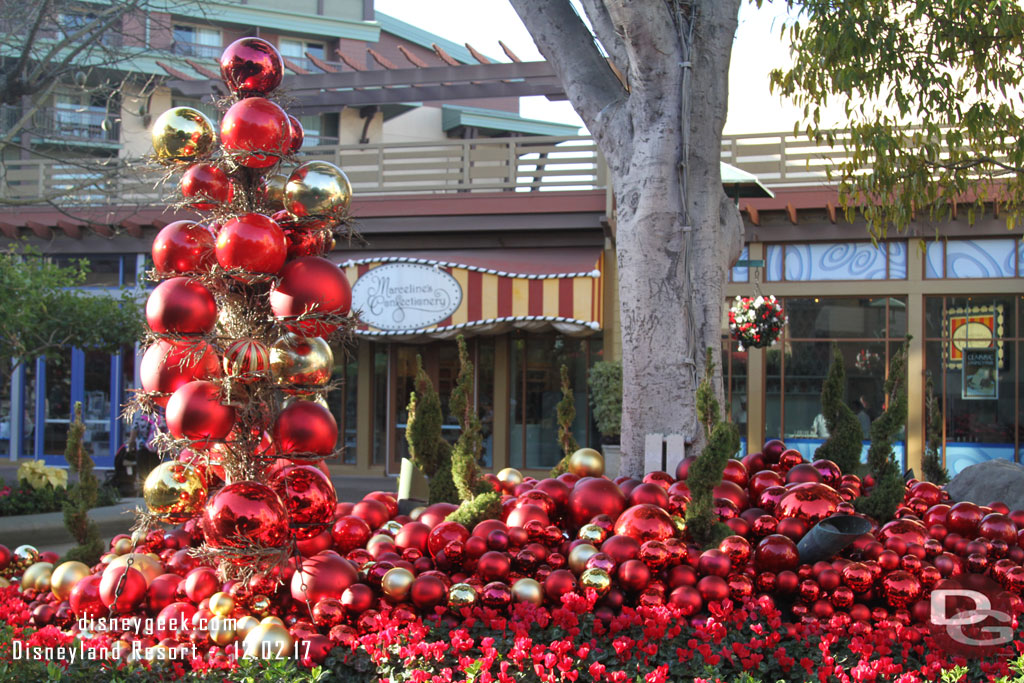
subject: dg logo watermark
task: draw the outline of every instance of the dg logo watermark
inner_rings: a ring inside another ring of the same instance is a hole
[[[998,652],[1014,640],[1012,597],[992,580],[980,575],[967,575],[962,577],[940,581],[931,592],[929,619],[933,634],[946,650],[970,657],[986,657]]]

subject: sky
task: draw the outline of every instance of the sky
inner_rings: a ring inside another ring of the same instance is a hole
[[[769,92],[768,73],[774,68],[789,64],[788,47],[780,38],[779,32],[786,15],[781,3],[766,3],[760,10],[748,3],[743,3],[731,61],[729,111],[725,129],[726,134],[781,132],[791,132],[801,111]],[[501,39],[518,56],[525,61],[542,59],[526,29],[507,0],[376,0],[375,9],[461,44],[468,42],[486,55],[508,61],[498,44]],[[521,114],[526,117],[583,125],[568,102],[551,102],[542,97],[522,98]]]

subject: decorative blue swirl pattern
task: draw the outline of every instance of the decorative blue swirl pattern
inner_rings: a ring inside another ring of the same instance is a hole
[[[926,279],[939,279],[943,278],[944,266],[944,242],[931,240],[926,243],[926,252],[925,256],[926,262],[926,271],[925,275]]]
[[[886,251],[885,247],[877,248],[869,243],[842,242],[838,243],[819,243],[804,245],[785,245],[785,276],[788,281],[865,280],[877,280],[886,279]]]
[[[766,256],[765,255],[766,263],[765,272],[767,281],[778,281],[782,280],[782,256],[783,250],[782,245],[775,244],[767,245],[765,250]]]
[[[732,268],[731,275],[731,282],[749,282],[749,268],[746,266],[736,266]],[[739,257],[739,260],[745,260],[749,259],[749,249],[745,245]]]
[[[949,240],[946,245],[946,277],[950,279],[985,278],[1003,278],[1016,276],[1016,240],[1010,238],[1006,239],[970,240]]]
[[[888,243],[889,265],[889,279],[907,279],[907,243],[902,241],[893,241]]]

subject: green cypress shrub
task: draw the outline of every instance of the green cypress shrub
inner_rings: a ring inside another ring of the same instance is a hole
[[[828,459],[836,463],[844,473],[854,473],[859,469],[863,437],[860,423],[852,409],[846,403],[844,394],[846,381],[843,356],[837,344],[833,344],[833,360],[823,387],[821,396],[822,410],[829,433],[828,439],[816,450],[815,457]]]
[[[929,375],[926,382],[926,446],[922,461],[922,472],[924,480],[940,485],[948,483],[950,479],[948,472],[942,463],[942,414],[934,388],[933,378]]]
[[[422,364],[422,358],[417,354],[417,370],[415,380],[415,391],[411,394],[407,419],[406,436],[412,461],[428,478],[430,504],[443,502],[456,503],[460,501],[451,476],[451,447],[442,436],[443,418],[440,399]]]
[[[563,457],[555,467],[550,471],[549,476],[553,478],[567,471],[569,458],[580,447],[573,436],[573,423],[576,417],[575,400],[569,378],[567,366],[563,364],[560,369],[562,397],[556,408],[556,415],[559,426],[558,435],[559,443],[563,452]]]
[[[98,482],[93,472],[93,460],[84,446],[85,425],[82,420],[82,407],[80,402],[75,402],[74,419],[69,428],[65,457],[71,472],[77,473],[78,483],[68,489],[68,498],[63,504],[64,524],[78,545],[69,550],[64,559],[81,561],[90,566],[97,563],[104,550],[99,530],[95,522],[89,519],[88,511],[97,505],[98,497]]]

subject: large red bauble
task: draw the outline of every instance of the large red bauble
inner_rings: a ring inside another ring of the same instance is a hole
[[[697,572],[703,575],[714,575],[724,577],[728,576],[733,568],[731,559],[729,555],[721,550],[712,548],[705,551],[698,557]]]
[[[286,155],[290,140],[290,126],[285,112],[280,106],[266,99],[258,97],[251,97],[239,101],[230,107],[223,117],[221,123],[221,144],[225,152],[233,157],[240,165],[255,169],[267,168],[277,163],[281,157]]]
[[[359,583],[353,583],[341,593],[340,600],[344,608],[353,614],[360,614],[368,609],[373,605],[374,597],[373,590],[365,584]]]
[[[103,572],[99,587],[100,601],[115,614],[128,612],[142,603],[146,596],[147,588],[147,580],[141,572],[131,567],[119,566],[115,567],[109,567]],[[125,575],[118,594],[118,584],[123,574]]]
[[[782,486],[785,482],[784,478],[779,473],[772,470],[762,470],[752,475],[748,484],[748,489],[753,500],[758,502],[762,493],[767,489],[773,486]]]
[[[181,191],[184,198],[191,200],[191,207],[201,211],[207,211],[219,205],[231,203],[234,193],[234,187],[225,172],[213,164],[199,163],[189,167],[182,176],[180,183]]]
[[[617,567],[615,576],[620,586],[631,592],[639,592],[646,589],[651,579],[651,572],[649,567],[644,563],[637,559],[631,559],[624,562]]]
[[[382,491],[376,491],[368,493],[364,496],[364,500],[377,500],[385,505],[388,511],[389,519],[398,516],[399,512],[399,508],[396,494]]]
[[[290,526],[296,538],[300,540],[308,539],[321,533],[332,522],[337,498],[334,486],[328,476],[316,467],[300,465],[285,468],[272,481],[272,487],[284,503],[289,515]]]
[[[914,544],[923,545],[928,538],[928,533],[926,527],[921,523],[915,520],[907,519],[897,519],[886,523],[877,533],[877,537],[878,541],[884,544],[891,538],[895,538],[900,540],[907,544]]]
[[[787,570],[794,570],[799,564],[799,556],[796,543],[788,537],[780,534],[768,535],[758,543],[754,553],[754,563],[757,571],[777,573]]]
[[[10,563],[12,558],[12,554],[10,550],[6,545],[0,544],[0,570],[6,569]]]
[[[980,523],[978,528],[978,532],[981,537],[991,540],[1001,540],[1012,546],[1017,544],[1017,528],[1008,515],[997,513],[991,513],[983,518]]]
[[[713,494],[714,498],[723,498],[732,502],[739,510],[743,510],[748,506],[749,500],[746,490],[734,482],[722,480],[713,490]]]
[[[749,476],[766,469],[767,465],[763,454],[759,452],[755,453],[749,453],[740,460],[746,468]]]
[[[152,635],[156,638],[176,637],[183,630],[182,624],[192,624],[192,618],[198,611],[195,605],[188,602],[181,601],[172,603],[161,609],[154,621],[157,627]]]
[[[183,220],[172,222],[161,229],[154,240],[151,251],[155,269],[161,273],[189,273],[209,271],[215,261],[214,251],[215,241],[213,234],[204,226],[192,221]]]
[[[352,515],[363,520],[371,529],[375,530],[380,528],[390,519],[390,515],[387,506],[380,501],[371,499],[365,499],[353,505]]]
[[[970,502],[960,502],[953,505],[947,513],[946,526],[951,533],[955,533],[967,538],[974,538],[977,534],[978,527],[984,516],[980,506]]]
[[[430,610],[435,606],[443,604],[447,598],[447,587],[444,581],[436,576],[428,575],[420,575],[413,582],[410,591],[410,599],[416,607],[422,610]]]
[[[281,454],[293,458],[312,455],[328,456],[334,451],[338,438],[338,429],[336,420],[328,409],[317,403],[310,401],[295,401],[280,412],[273,427],[273,438]]]
[[[152,580],[147,590],[146,605],[150,613],[156,614],[175,601],[176,596],[178,589],[178,585],[183,581],[183,577],[177,574],[170,573],[161,575]]]
[[[688,476],[688,472],[691,465],[696,460],[696,456],[691,455],[683,457],[677,466],[676,471],[676,479],[682,481],[686,480]]]
[[[575,591],[577,587],[577,583],[576,578],[571,571],[563,569],[558,569],[551,572],[543,581],[543,586],[545,595],[548,601],[556,605],[561,605],[561,600],[562,596]]]
[[[898,570],[886,574],[882,579],[882,591],[890,606],[898,608],[905,607],[918,599],[922,591],[922,586],[918,578],[909,572]]]
[[[464,526],[456,522],[444,521],[432,528],[427,538],[427,548],[431,556],[435,557],[451,542],[456,541],[460,543],[464,543],[468,540],[470,533]]]
[[[221,403],[221,388],[216,384],[208,381],[196,380],[185,384],[174,391],[167,403],[166,418],[168,430],[174,437],[190,439],[196,441],[221,440],[228,436],[235,422],[236,415],[233,407]]]
[[[557,479],[548,478],[540,481],[535,485],[535,490],[541,491],[547,494],[555,503],[556,509],[560,510],[564,509],[568,503],[570,488],[567,484]]]
[[[577,527],[584,525],[597,515],[608,515],[612,520],[617,519],[626,507],[626,500],[618,486],[609,480],[601,478],[587,478],[576,483],[569,495],[568,506],[568,512],[571,522]]]
[[[531,489],[518,494],[515,499],[515,508],[527,504],[531,504],[542,508],[549,517],[554,514],[556,506],[554,501],[547,494],[542,491],[530,488]],[[526,485],[524,481],[520,486]]]
[[[796,465],[788,470],[785,478],[787,484],[794,483],[822,483],[823,477],[819,470],[809,463],[802,463]]]
[[[691,616],[699,612],[703,606],[703,601],[700,591],[693,587],[685,584],[674,589],[669,596],[669,603],[674,606],[680,609],[681,614],[686,617]]]
[[[610,557],[616,564],[620,564],[630,559],[638,558],[641,543],[631,536],[621,535],[614,535],[606,539],[600,547],[600,551]]]
[[[819,483],[805,483],[795,487],[782,497],[775,509],[775,514],[780,518],[796,517],[805,520],[810,524],[814,524],[834,514],[841,500],[837,492],[829,486]]]
[[[160,283],[150,294],[146,306],[146,317],[149,327],[158,334],[202,335],[212,330],[217,318],[217,307],[213,296],[207,288],[194,279],[183,277],[175,277]]]
[[[944,529],[950,505],[940,503],[929,507],[922,518],[922,523],[927,527],[932,527],[936,525],[942,525]]]
[[[291,578],[291,595],[294,600],[303,603],[308,599],[312,604],[326,597],[337,597],[358,580],[357,571],[352,564],[333,551],[327,550],[305,560]],[[305,591],[302,589],[305,582]]]
[[[232,276],[243,282],[252,282],[281,271],[287,257],[287,241],[283,232],[277,223],[267,216],[256,213],[249,213],[227,220],[218,233],[216,243],[216,258],[221,267],[228,270],[243,270],[242,274],[236,273]]]
[[[100,575],[94,574],[85,577],[77,582],[71,592],[69,598],[70,607],[75,616],[80,619],[85,618],[101,618],[107,615],[108,609],[101,599],[100,594],[100,584],[102,579]]]
[[[545,526],[549,525],[550,521],[547,512],[541,506],[527,503],[514,508],[509,514],[505,521],[508,527],[518,527],[525,528],[527,523],[535,520],[540,522]]]
[[[770,440],[764,444],[762,451],[765,463],[770,465],[778,462],[781,455],[786,449],[785,443],[780,440]]]
[[[307,256],[290,262],[281,270],[279,281],[270,294],[271,309],[275,317],[283,321],[286,328],[297,334],[314,337],[325,337],[337,329],[338,324],[321,316],[346,316],[351,308],[351,288],[345,275],[337,265],[326,259],[318,256]],[[306,319],[299,321],[294,319],[305,314],[310,314]]]
[[[242,481],[225,485],[222,489],[210,497],[202,517],[201,526],[208,544],[213,547],[244,547],[249,543],[264,547],[281,547],[288,538],[287,510],[274,490],[263,484],[250,481]]]
[[[289,143],[286,152],[289,154],[295,154],[301,149],[304,138],[304,130],[299,120],[292,115],[288,115],[289,125]]]
[[[734,459],[729,459],[723,472],[722,479],[725,481],[730,481],[742,487],[746,487],[749,479],[748,471],[745,465],[742,461]]]
[[[265,95],[280,85],[283,75],[283,61],[276,47],[267,41],[257,37],[246,37],[233,42],[224,50],[220,58],[220,67],[221,75],[227,86],[234,92],[244,97],[252,95]]]
[[[732,562],[737,567],[742,567],[748,562],[752,554],[752,549],[750,543],[745,537],[738,535],[732,535],[722,540],[719,545],[719,550],[727,554]]]
[[[211,346],[205,342],[193,344],[160,339],[146,350],[140,364],[140,374],[142,387],[145,391],[169,394],[191,381],[215,378],[220,376],[220,360]],[[154,401],[161,406],[166,406],[170,396],[154,396]]]
[[[671,518],[663,508],[649,504],[639,504],[627,509],[618,517],[614,529],[615,534],[632,537],[639,543],[651,540],[663,540],[675,536],[675,528]]]
[[[363,548],[372,535],[372,531],[367,522],[357,516],[347,515],[339,518],[334,524],[331,532],[333,540],[338,551],[345,554],[357,548]]]
[[[822,478],[821,482],[837,489],[841,485],[843,473],[837,464],[830,460],[826,459],[820,459],[811,463],[814,468],[818,471]]]
[[[479,557],[477,564],[477,572],[485,582],[500,581],[505,581],[508,577],[511,569],[511,565],[508,554],[504,552],[492,551],[488,551]]]
[[[669,503],[668,493],[665,489],[658,485],[653,483],[640,483],[631,490],[628,495],[628,505],[633,506],[643,504],[648,504],[657,506],[661,508],[667,508]]]
[[[700,579],[697,584],[697,590],[705,602],[721,601],[727,599],[730,595],[728,582],[724,578],[714,575],[709,575]]]
[[[419,517],[417,521],[422,522],[432,529],[442,523],[448,515],[458,509],[457,505],[450,503],[435,503],[426,508]]]

